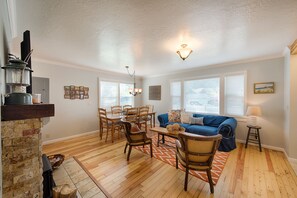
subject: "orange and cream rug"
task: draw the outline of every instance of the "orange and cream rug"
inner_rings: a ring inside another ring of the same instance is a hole
[[[165,144],[160,143],[158,148],[157,145],[157,135],[152,136],[153,142],[153,156],[158,159],[162,161],[175,167],[175,140],[174,138],[166,137],[164,138],[166,139]],[[222,152],[218,151],[215,155],[213,163],[213,167],[211,171],[213,182],[215,184],[217,183],[220,176],[224,168],[224,166],[226,162],[229,155],[230,154],[226,152]],[[208,181],[206,172],[202,171],[196,171],[190,170],[189,173],[194,176],[199,178],[207,182]],[[141,151],[149,155],[150,151],[149,145],[144,146],[146,147],[140,146],[135,147],[136,149]],[[185,169],[179,163],[179,169],[185,171]]]

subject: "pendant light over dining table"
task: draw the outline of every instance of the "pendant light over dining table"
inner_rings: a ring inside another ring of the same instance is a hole
[[[129,91],[129,94],[133,95],[134,96],[135,96],[142,93],[142,89],[140,88],[136,88],[135,75],[135,69],[132,74],[131,72],[130,74],[129,70],[129,66],[125,66],[125,69],[126,67],[128,73],[130,77],[132,77],[134,82],[133,85],[133,90],[132,87]]]

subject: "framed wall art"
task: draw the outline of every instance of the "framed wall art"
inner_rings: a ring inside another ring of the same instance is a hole
[[[270,94],[275,92],[275,89],[274,82],[264,82],[262,83],[254,83],[254,94]]]
[[[149,100],[161,100],[161,85],[157,85],[155,86],[149,86]]]
[[[64,86],[64,99],[89,99],[89,87],[79,86],[69,85],[71,86]]]

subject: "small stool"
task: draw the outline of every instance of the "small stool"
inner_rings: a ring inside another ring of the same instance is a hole
[[[257,143],[258,143],[260,151],[261,152],[262,152],[261,143],[259,129],[261,129],[261,127],[259,126],[255,126],[247,125],[248,129],[248,132],[246,141],[245,148],[247,148],[248,142]],[[254,135],[255,137],[255,139],[250,139],[250,135]],[[254,130],[254,132],[251,131]]]

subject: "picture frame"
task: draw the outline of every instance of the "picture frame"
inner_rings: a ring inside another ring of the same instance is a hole
[[[254,83],[254,94],[271,94],[275,92],[275,86],[274,82],[262,82],[260,83]]]

